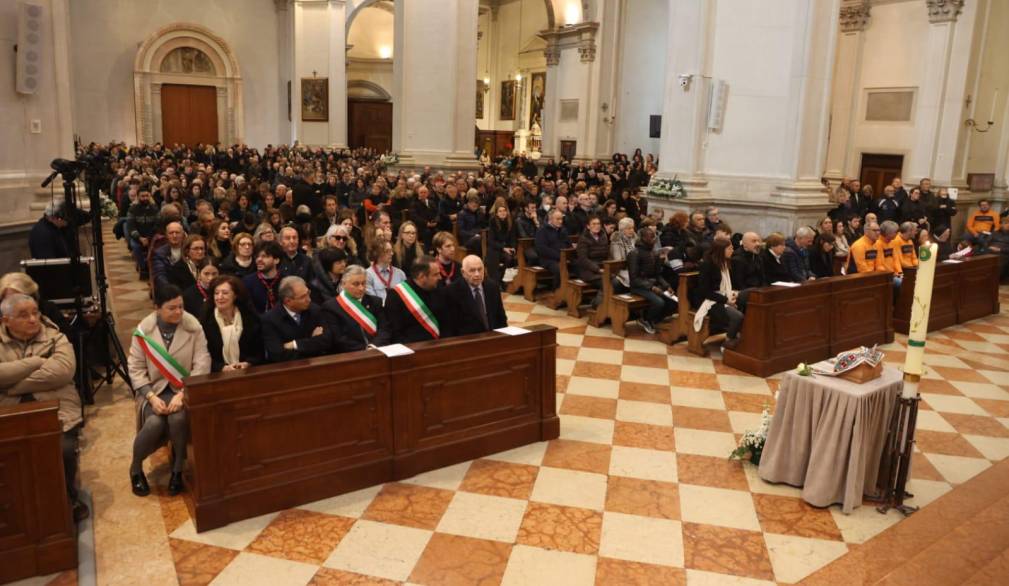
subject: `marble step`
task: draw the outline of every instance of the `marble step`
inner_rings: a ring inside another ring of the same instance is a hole
[[[920,510],[806,578],[800,583],[814,585],[858,584],[960,584],[992,563],[997,571],[999,561],[1009,549],[1009,497],[1006,490],[1009,485],[1009,459],[997,463]],[[953,559],[943,552],[953,552],[957,553]]]

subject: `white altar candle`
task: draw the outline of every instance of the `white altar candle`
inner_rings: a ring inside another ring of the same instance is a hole
[[[904,389],[902,394],[903,398],[914,398],[917,394],[917,382],[923,374],[923,359],[936,264],[938,247],[935,243],[930,242],[919,248],[919,259],[913,296],[906,357],[904,368]]]

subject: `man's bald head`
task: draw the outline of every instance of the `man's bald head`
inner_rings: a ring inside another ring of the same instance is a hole
[[[754,232],[747,232],[742,235],[741,244],[744,250],[748,252],[755,253],[759,251],[762,242],[760,235]]]
[[[484,279],[484,265],[480,257],[473,255],[468,255],[463,260],[461,264],[462,272],[463,277],[470,287],[477,287],[481,285]]]

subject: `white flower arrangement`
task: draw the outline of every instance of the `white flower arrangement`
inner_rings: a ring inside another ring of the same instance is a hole
[[[769,410],[769,407],[765,406],[762,415],[760,428],[756,430],[747,430],[742,437],[737,448],[730,454],[729,458],[733,459],[744,460],[748,454],[751,462],[755,465],[759,465],[766,439],[772,417]]]
[[[677,199],[686,197],[687,193],[681,182],[675,177],[671,179],[663,179],[653,176],[650,181],[646,189],[646,195],[658,196],[673,199]]]
[[[398,154],[392,153],[380,156],[380,163],[384,165],[393,165],[398,164],[399,160]]]

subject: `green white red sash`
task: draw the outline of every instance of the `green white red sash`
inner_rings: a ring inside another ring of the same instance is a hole
[[[351,296],[344,290],[336,298],[338,303],[351,318],[370,336],[375,336],[377,332],[377,320],[374,315],[363,306],[361,302]]]
[[[402,300],[408,310],[428,333],[435,339],[439,339],[440,335],[440,330],[438,322],[433,313],[420,297],[405,280],[392,289]]]
[[[183,389],[182,379],[190,375],[189,371],[180,364],[176,360],[162,345],[143,333],[139,327],[132,333],[149,359],[169,383],[177,389]]]

